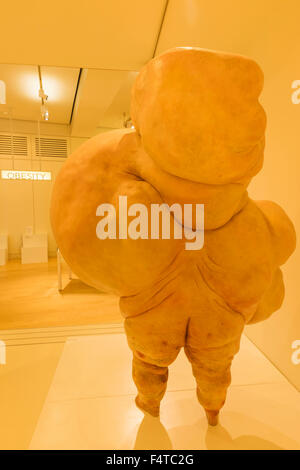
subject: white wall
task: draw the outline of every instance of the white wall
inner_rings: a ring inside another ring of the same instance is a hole
[[[247,335],[289,379],[300,391],[300,364],[294,364],[292,360],[292,343],[296,340],[300,340],[300,299],[299,292],[300,270],[300,183],[300,104],[292,104],[292,82],[300,79],[299,45],[300,41],[300,0],[252,0],[247,2],[239,0],[222,1],[218,0],[173,0],[169,5],[166,20],[158,46],[158,52],[177,46],[194,46],[243,54],[253,58],[261,65],[265,76],[265,85],[261,101],[266,111],[268,119],[266,141],[265,161],[262,171],[252,181],[249,192],[252,199],[271,199],[282,205],[294,223],[298,237],[298,246],[296,251],[284,266],[283,271],[286,289],[285,299],[281,309],[264,322],[247,327]]]

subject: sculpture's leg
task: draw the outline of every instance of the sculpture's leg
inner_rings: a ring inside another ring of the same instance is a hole
[[[214,425],[218,424],[218,419],[219,411],[225,403],[227,389],[231,381],[230,369],[231,359],[225,362],[223,360],[219,362],[217,358],[213,357],[216,354],[222,354],[222,348],[218,351],[192,351],[187,346],[186,353],[192,365],[193,374],[195,377],[197,384],[197,396],[200,403],[204,408],[210,425]]]
[[[215,328],[210,331],[209,326],[209,320],[206,321],[206,328],[203,328],[203,323],[194,318],[190,322],[185,350],[187,356],[192,365],[193,374],[197,383],[197,396],[200,404],[204,407],[209,425],[217,425],[219,412],[225,402],[227,389],[231,381],[231,373],[230,371],[232,359],[239,349],[240,338],[244,323],[240,316],[236,314],[236,322],[230,321],[231,325],[224,319],[220,318],[220,325],[222,329],[219,331]]]
[[[167,385],[168,375],[168,367],[158,366],[144,361],[137,357],[138,352],[134,352],[133,363],[133,378],[139,393],[136,398],[136,403],[139,408],[147,412],[153,416],[159,416],[160,403],[165,393]]]
[[[136,403],[138,407],[154,416],[159,416],[160,403],[166,390],[168,375],[168,367],[176,358],[181,348],[185,343],[185,339],[187,323],[187,317],[183,314],[178,314],[166,303],[157,308],[135,317],[130,317],[125,320],[125,327],[128,343],[133,353],[133,376],[138,392]]]

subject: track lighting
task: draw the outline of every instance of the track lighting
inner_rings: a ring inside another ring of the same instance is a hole
[[[43,120],[48,121],[49,119],[49,112],[47,106],[46,108],[46,104],[42,104],[41,107],[41,113]]]
[[[39,96],[41,99],[41,114],[42,118],[44,121],[48,121],[49,119],[49,112],[47,106],[48,95],[46,95],[43,89],[42,83],[41,70],[40,66],[38,66],[39,79],[40,87],[39,92]]]
[[[123,125],[124,127],[129,129],[133,129],[135,128],[133,124],[132,120],[130,116],[128,117],[124,111],[123,115],[124,119],[123,120]]]

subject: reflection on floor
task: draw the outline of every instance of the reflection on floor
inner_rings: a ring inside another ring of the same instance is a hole
[[[171,367],[167,393],[162,403],[161,419],[146,417],[134,406],[135,388],[131,380],[131,357],[122,328],[115,325],[92,336],[69,336],[64,345],[60,343],[8,346],[7,365],[2,367],[0,376],[2,382],[0,408],[1,418],[1,448],[62,449],[300,449],[300,395],[278,371],[256,348],[247,338],[243,337],[240,354],[235,359],[233,367],[233,382],[218,426],[214,428],[208,427],[204,413],[196,399],[190,366],[182,353]]]
[[[50,258],[48,263],[22,265],[20,260],[10,260],[6,266],[0,266],[1,293],[0,306],[0,330],[6,329],[36,328],[81,325],[120,322],[122,318],[119,309],[117,297],[97,291],[83,283],[78,279],[69,280],[68,275],[69,271],[66,265],[62,264],[63,274],[63,290],[58,292],[57,265],[57,258]]]

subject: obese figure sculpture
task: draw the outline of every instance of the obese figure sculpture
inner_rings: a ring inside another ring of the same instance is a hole
[[[136,80],[132,91],[131,114],[135,129],[118,130],[101,134],[87,141],[67,159],[56,179],[52,196],[51,219],[55,238],[63,256],[74,272],[86,283],[119,296],[129,346],[133,353],[133,376],[138,392],[136,403],[143,411],[158,417],[161,401],[167,388],[168,368],[183,347],[191,364],[197,387],[197,396],[211,425],[217,424],[219,411],[224,404],[231,378],[230,369],[234,355],[238,352],[241,335],[246,324],[263,321],[281,306],[284,295],[284,286],[280,267],[295,249],[295,233],[291,221],[278,205],[269,201],[255,201],[249,198],[247,188],[250,180],[262,169],[266,120],[265,113],[258,99],[263,85],[263,75],[258,65],[246,57],[194,48],[174,48],[155,58],[143,67]],[[101,204],[113,204],[116,209],[116,222],[118,226],[119,198],[127,195],[128,204],[140,203],[150,208],[151,204],[204,204],[204,244],[201,250],[186,250],[184,239],[116,238],[99,239],[96,235],[97,207]]]

